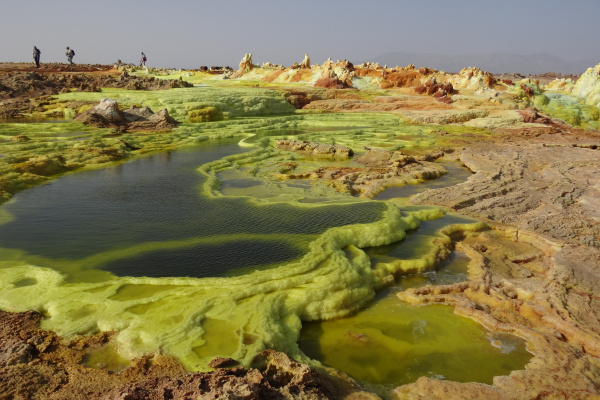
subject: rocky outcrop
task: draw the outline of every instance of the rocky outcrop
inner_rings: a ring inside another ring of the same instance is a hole
[[[412,87],[418,86],[420,82],[420,73],[414,70],[398,70],[394,69],[389,72],[382,72],[382,80],[380,85],[382,89],[393,88],[393,87],[397,88]]]
[[[311,64],[310,59],[308,55],[309,54],[305,54],[305,56],[303,60],[300,64],[300,68],[305,69],[309,69],[311,68]]]
[[[438,81],[448,82],[452,84],[454,89],[471,89],[476,90],[482,88],[490,88],[494,86],[496,82],[496,78],[490,73],[477,68],[468,67],[462,70],[457,74],[447,74],[443,77],[439,77]]]
[[[218,360],[215,372],[187,372],[174,358],[163,355],[149,355],[124,365],[118,370],[111,370],[105,365],[87,365],[90,353],[110,347],[112,333],[104,333],[63,341],[52,332],[38,328],[42,315],[36,312],[10,313],[0,310],[0,397],[8,399],[100,399],[104,400],[171,399],[213,399],[217,398],[244,399],[344,399],[375,399],[379,397],[362,391],[347,378],[331,378],[307,365],[299,363],[284,354],[270,350],[263,351],[256,356],[249,367],[220,368],[234,361],[230,359]]]
[[[400,168],[405,166],[405,165],[423,161],[433,161],[444,156],[444,151],[437,151],[433,153],[424,153],[426,154],[412,156],[406,154],[401,151],[391,151],[365,146],[366,153],[359,158],[355,159],[356,162],[363,164],[369,167],[385,167]]]
[[[118,103],[114,100],[105,98],[100,101],[100,103],[87,111],[75,117],[74,119],[88,125],[102,127],[106,127],[110,125],[120,125],[126,122],[122,112],[118,109]]]
[[[160,131],[169,130],[176,126],[178,122],[169,116],[168,112],[165,108],[155,113],[147,107],[139,107],[133,106],[124,111],[119,110],[118,103],[113,99],[103,98],[99,104],[84,112],[76,116],[74,120],[78,121],[90,126],[105,128],[114,128],[120,131],[132,130],[137,131]]]
[[[368,198],[372,198],[389,187],[398,186],[403,186],[407,184],[414,184],[424,180],[435,179],[448,172],[443,166],[432,161],[443,156],[443,151],[415,156],[406,155],[401,152],[391,152],[386,150],[366,148],[367,153],[355,160],[367,168],[345,167],[321,167],[314,171],[301,173],[280,174],[279,179],[307,179],[318,180],[341,192]]]
[[[535,123],[547,125],[552,125],[552,119],[541,115],[534,109],[526,109],[524,110],[517,110],[517,113],[523,117],[524,122],[529,123]]]
[[[573,95],[578,97],[583,100],[586,104],[600,108],[600,63],[593,68],[589,68],[584,74],[582,74],[573,88],[572,93]]]
[[[352,157],[354,153],[351,148],[344,146],[302,141],[284,139],[276,141],[276,147],[284,150],[297,152],[312,156],[320,156],[342,158],[348,158]]]
[[[442,83],[438,83],[435,78],[428,79],[424,84],[415,88],[415,93],[420,94],[425,94],[430,95],[436,98],[446,97],[452,94],[454,91],[452,84],[448,82]],[[452,102],[450,98],[449,100],[450,104]]]
[[[433,95],[437,93],[436,97],[441,97],[451,94],[456,90],[463,89],[477,90],[483,88],[492,88],[496,83],[496,78],[491,74],[476,68],[466,68],[462,70],[457,74],[450,74],[430,68],[422,67],[417,70],[413,64],[405,67],[396,67],[392,68],[382,67],[377,64],[365,63],[356,68],[356,76],[365,78],[366,77],[378,80],[382,89],[397,87],[414,88],[418,94],[425,94]]]
[[[345,80],[340,79],[340,78],[333,69],[325,68],[322,73],[319,79],[314,83],[314,87],[318,87],[334,89],[344,89],[352,86]]]
[[[533,88],[529,86],[524,84],[525,83],[520,83],[520,87],[523,92],[527,97],[531,98],[535,95],[534,90]]]
[[[246,53],[244,57],[241,60],[239,65],[238,74],[241,75],[250,71],[254,68],[254,66],[252,58],[252,53]]]

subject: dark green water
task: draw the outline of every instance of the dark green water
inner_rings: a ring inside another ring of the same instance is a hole
[[[385,207],[379,203],[361,203],[310,208],[300,208],[285,204],[277,204],[256,206],[241,198],[227,198],[211,199],[201,195],[200,187],[204,179],[196,169],[203,164],[245,150],[230,141],[202,145],[197,147],[155,154],[134,161],[103,169],[70,174],[50,183],[27,190],[16,196],[15,201],[3,206],[15,219],[0,226],[0,242],[3,248],[21,249],[31,254],[53,259],[83,259],[102,252],[113,251],[145,243],[149,249],[120,259],[102,263],[100,267],[121,276],[189,276],[196,277],[221,276],[233,269],[276,263],[297,258],[302,255],[302,249],[285,242],[260,237],[265,235],[290,234],[315,235],[335,226],[376,221]],[[194,238],[208,238],[203,243],[165,250],[160,244],[152,247],[152,243],[190,240]],[[224,243],[218,240],[220,235],[238,235],[233,242]]]

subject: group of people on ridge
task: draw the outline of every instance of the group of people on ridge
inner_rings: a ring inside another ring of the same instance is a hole
[[[40,67],[40,59],[41,51],[35,46],[34,45],[33,52],[33,58],[36,65],[36,69]],[[69,64],[73,65],[73,58],[75,54],[74,50],[67,46],[65,55],[67,56],[67,61],[68,59]],[[142,51],[141,54],[140,66],[145,66],[147,59],[146,55]]]
[[[34,45],[33,52],[33,58],[36,65],[36,69],[40,67],[40,61],[41,51],[35,46]],[[66,48],[66,52],[65,54],[67,57],[68,62],[72,65],[73,63],[73,58],[75,54],[74,50],[67,46]]]

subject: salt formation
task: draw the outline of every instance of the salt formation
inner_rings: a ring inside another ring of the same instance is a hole
[[[600,107],[600,63],[593,68],[589,68],[577,81],[577,82],[573,88],[572,94],[583,100],[588,105]]]
[[[546,85],[545,89],[546,91],[559,92],[572,93],[575,82],[570,78],[557,78]]]
[[[456,89],[471,89],[475,90],[484,87],[490,87],[494,85],[496,81],[492,74],[489,73],[478,68],[473,68],[469,67],[461,70],[458,74],[454,75],[442,73],[441,75],[445,76],[447,79],[439,78],[440,81],[452,83],[453,87]]]
[[[253,62],[252,59],[252,53],[246,53],[245,55],[240,62],[239,67],[238,73],[242,74],[248,72],[254,68]]]
[[[304,60],[301,62],[300,67],[301,68],[306,69],[310,69],[311,65],[310,63],[310,59],[308,56],[308,54],[305,54]]]

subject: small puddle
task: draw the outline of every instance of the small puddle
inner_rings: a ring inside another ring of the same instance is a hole
[[[233,356],[234,352],[238,349],[240,338],[235,326],[227,321],[211,318],[207,318],[202,321],[202,328],[204,332],[202,336],[202,344],[192,348],[192,351],[202,359],[220,356],[226,358]],[[202,364],[197,367],[205,367]]]
[[[89,349],[82,359],[81,364],[88,367],[106,370],[110,373],[118,373],[123,371],[131,365],[131,361],[126,359],[121,356],[114,345],[110,344],[107,344],[99,348]]]
[[[531,357],[521,339],[507,335],[503,337],[491,334],[475,321],[456,315],[452,306],[432,305],[421,307],[411,306],[397,298],[392,292],[384,297],[365,310],[349,318],[318,323],[307,323],[301,332],[299,346],[304,353],[326,365],[344,372],[360,382],[364,387],[386,398],[391,398],[393,388],[416,381],[420,376],[464,382],[477,382],[491,384],[494,376],[508,374],[514,370],[523,369]]]
[[[414,306],[399,299],[395,294],[406,289],[431,284],[438,285],[455,283],[469,279],[467,267],[470,260],[465,254],[455,251],[449,259],[435,271],[402,276],[396,285],[378,293],[375,302],[365,309],[350,317],[328,321],[304,323],[299,340],[300,349],[308,356],[349,375],[358,381],[366,389],[374,392],[385,398],[393,398],[392,390],[396,387],[414,382],[423,375],[435,379],[446,379],[461,382],[477,382],[491,384],[494,376],[509,374],[513,370],[523,369],[532,356],[526,350],[524,340],[511,335],[491,333],[473,320],[454,314],[454,307],[442,305]],[[388,247],[386,255],[381,247],[370,256],[409,258],[413,251],[398,252],[392,247]],[[418,236],[414,234],[405,240],[419,241]],[[421,227],[425,230],[434,230],[433,225]]]

